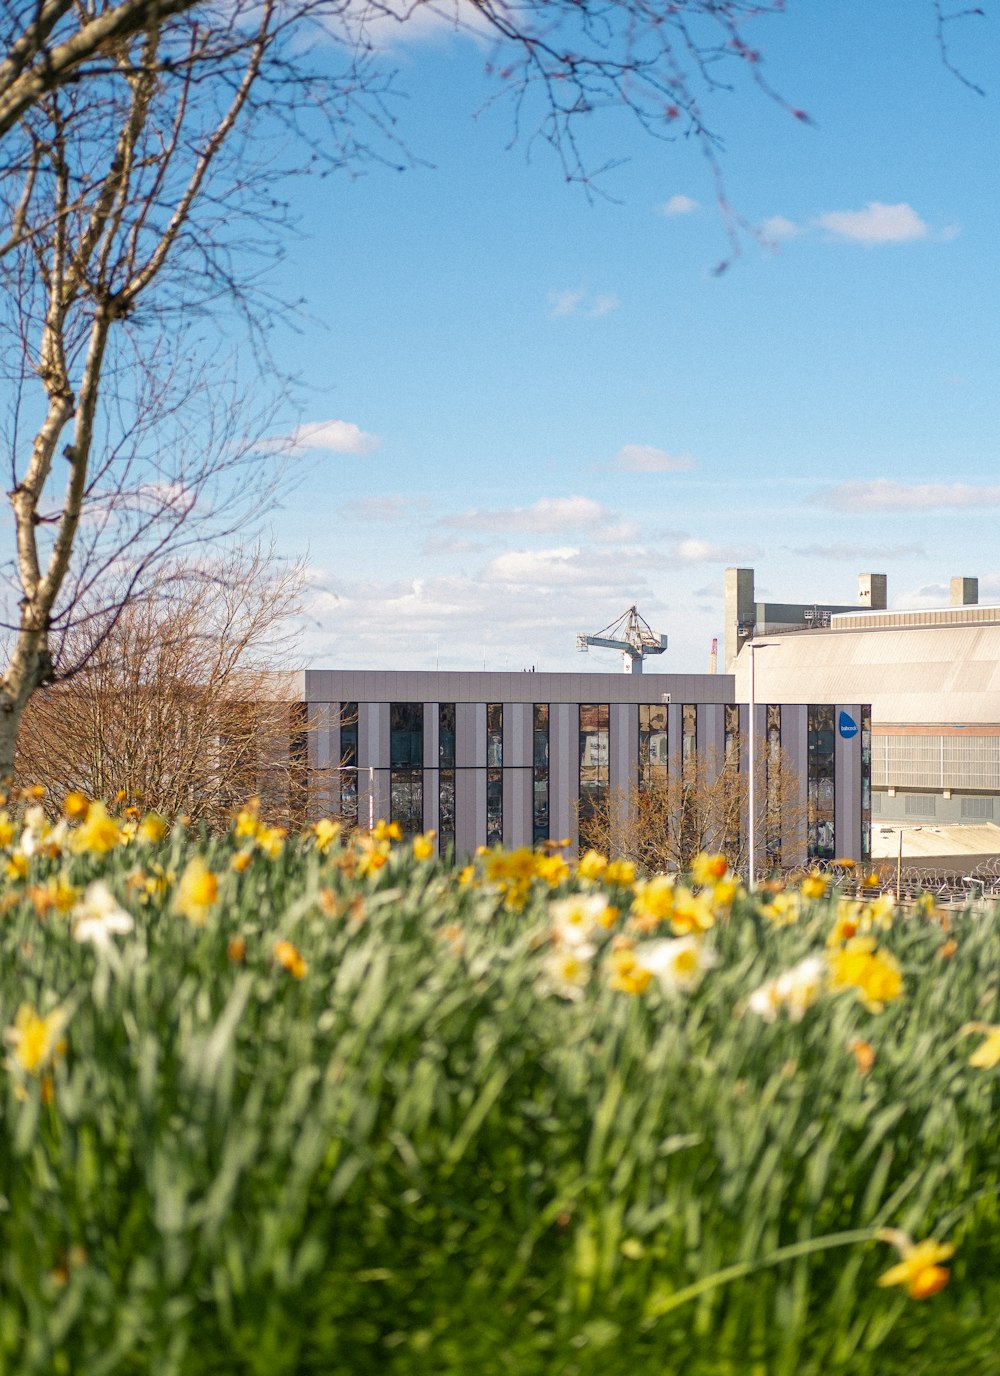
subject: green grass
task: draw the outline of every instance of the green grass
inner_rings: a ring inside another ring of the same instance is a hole
[[[10,880],[0,930],[0,1026],[10,1026],[21,1003],[71,1008],[64,1049],[45,1076],[6,1071],[0,1089],[0,1376],[60,1373],[392,1373],[399,1376],[658,1376],[997,1375],[1000,1071],[970,1068],[968,1021],[1000,1022],[1000,934],[995,915],[954,918],[955,955],[939,959],[944,934],[933,920],[899,921],[879,939],[902,963],[906,995],[874,1015],[849,994],[823,996],[799,1024],[759,1020],[745,1005],[759,983],[821,947],[834,918],[830,903],[808,905],[798,925],[771,928],[748,898],[703,938],[719,958],[692,996],[670,998],[655,984],[635,997],[609,988],[601,949],[583,997],[567,1001],[543,987],[552,899],[582,885],[571,877],[557,892],[539,883],[520,912],[399,845],[377,874],[351,877],[336,846],[325,857],[302,845],[233,873],[235,840],[200,841],[178,832],[161,846],[33,861],[27,880]],[[74,940],[70,916],[37,913],[26,890],[56,872],[80,885],[103,876],[137,923],[109,957]],[[885,1225],[956,1244],[949,1286],[924,1302],[874,1284],[898,1257],[883,1241],[818,1242],[848,1232],[866,1238]],[[141,903],[128,875],[157,861],[176,877],[196,850],[221,877],[218,901],[201,927],[170,911],[172,888]],[[292,942],[309,966],[297,980],[273,958],[276,939]],[[876,1050],[872,1071],[861,1076],[847,1044],[859,1037]],[[232,959],[231,938],[245,941],[244,959]],[[728,1284],[710,1279],[744,1266]]]

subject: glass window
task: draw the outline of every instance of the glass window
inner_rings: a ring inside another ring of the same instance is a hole
[[[781,788],[781,709],[779,705],[767,705],[766,710],[765,766],[765,804],[764,831],[765,851],[769,865],[781,864],[782,832]]]
[[[532,747],[533,769],[533,809],[532,832],[533,844],[549,839],[549,704],[533,704],[533,742]]]
[[[639,787],[648,787],[655,779],[666,780],[668,769],[668,742],[667,709],[665,705],[639,704]]]
[[[607,798],[609,778],[609,704],[581,704],[579,722],[580,797],[579,808],[581,849],[588,844],[587,822],[593,815],[596,808]]]
[[[810,705],[808,710],[807,820],[808,858],[833,858],[835,854],[835,828],[834,758],[835,746],[834,709],[833,705]]]
[[[456,712],[454,703],[441,703],[439,707],[439,764],[442,769],[454,769],[456,762],[455,750]]]
[[[423,830],[423,810],[422,771],[414,770],[393,770],[390,774],[390,820],[397,822],[405,836],[415,835]]]
[[[682,708],[682,759],[685,765],[694,761],[697,754],[697,706],[693,704],[684,704]]]
[[[390,704],[390,768],[421,769],[423,765],[423,703],[402,702]]]
[[[488,846],[501,845],[503,841],[503,770],[492,768],[487,770],[487,817],[486,842]]]
[[[439,851],[442,856],[455,846],[455,769],[441,769],[439,777]]]
[[[863,705],[861,711],[861,771],[862,793],[862,821],[861,850],[863,860],[871,860],[871,820],[873,808],[871,786],[872,764],[872,718],[870,705]]]
[[[492,703],[487,705],[487,765],[498,767],[503,765],[503,715],[502,704]]]
[[[343,823],[349,827],[356,827],[358,818],[358,702],[345,702],[340,704],[340,813]]]

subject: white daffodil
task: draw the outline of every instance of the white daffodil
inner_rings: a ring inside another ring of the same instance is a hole
[[[606,916],[609,910],[606,900],[602,894],[577,894],[551,902],[549,911],[555,934],[560,942],[570,946],[577,946],[587,943],[605,929]]]
[[[73,936],[79,942],[92,944],[100,949],[109,949],[112,936],[126,935],[134,929],[134,920],[130,913],[121,907],[104,881],[95,881],[88,886],[83,897],[73,908],[72,915],[74,921]]]
[[[571,1001],[579,1000],[591,977],[591,962],[597,948],[588,943],[580,942],[556,948],[543,962],[543,982],[546,990]]]
[[[693,992],[701,981],[704,972],[719,963],[716,953],[706,947],[699,937],[691,935],[672,939],[668,938],[640,944],[634,953],[643,967],[651,971],[659,981],[665,993],[672,996]]]
[[[826,962],[822,956],[814,955],[805,958],[794,966],[762,985],[749,996],[748,1008],[768,1022],[774,1022],[781,1011],[785,1011],[790,1021],[797,1023],[802,1020],[806,1012],[816,1001],[823,989],[826,971]]]

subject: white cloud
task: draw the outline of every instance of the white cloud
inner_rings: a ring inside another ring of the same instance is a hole
[[[932,510],[944,508],[979,508],[1000,506],[1000,485],[942,484],[906,484],[883,479],[849,482],[819,492],[811,499],[814,504],[856,513],[917,510]]]
[[[927,238],[930,232],[929,227],[908,203],[890,205],[872,200],[863,210],[827,212],[815,218],[814,224],[836,238],[869,245],[905,242]]]
[[[610,519],[610,515],[602,505],[595,500],[581,496],[542,498],[529,507],[490,509],[475,509],[442,518],[440,524],[453,529],[500,532],[512,531],[525,532],[550,532],[592,526],[596,523]]]
[[[379,447],[381,441],[376,435],[363,431],[354,423],[341,420],[328,420],[308,423],[296,426],[288,435],[273,437],[263,442],[257,447],[266,452],[281,453],[295,458],[312,451],[359,455],[370,453]]]
[[[550,318],[562,318],[572,316],[600,318],[618,309],[620,305],[620,299],[613,293],[603,293],[592,296],[583,288],[549,292],[548,297]]]
[[[410,498],[396,494],[372,495],[354,502],[345,504],[340,508],[341,512],[351,518],[376,523],[393,523],[399,521],[409,510],[413,504]]]
[[[690,454],[671,455],[662,449],[647,445],[626,444],[616,453],[613,463],[615,467],[622,470],[638,472],[661,472],[690,470],[694,465]]]
[[[482,550],[484,546],[479,542],[458,537],[442,536],[429,536],[424,542],[421,549],[422,554],[430,556],[446,556],[466,554]]]
[[[674,558],[686,564],[714,562],[728,565],[740,565],[760,555],[759,547],[751,545],[721,545],[705,540],[692,537],[685,537],[677,541],[673,551]]]
[[[829,544],[811,544],[807,546],[794,548],[792,553],[810,559],[829,559],[865,563],[874,566],[878,561],[911,557],[926,557],[926,550],[924,545],[920,543],[885,545],[867,545],[843,541]]]
[[[794,237],[802,232],[800,227],[784,216],[776,215],[765,220],[760,226],[760,232],[765,240],[775,242]]]
[[[658,212],[667,217],[675,217],[689,215],[700,208],[699,202],[684,194],[679,193],[672,196],[664,203],[657,207]]]

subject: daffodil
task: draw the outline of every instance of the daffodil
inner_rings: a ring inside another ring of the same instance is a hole
[[[608,962],[609,974],[609,987],[615,991],[636,994],[644,993],[653,979],[653,972],[641,962],[635,950],[628,947],[621,947],[612,952]]]
[[[289,941],[283,939],[277,941],[273,948],[274,960],[295,979],[301,980],[308,971],[308,965],[296,947]]]
[[[609,859],[595,850],[589,848],[580,858],[577,864],[577,873],[581,878],[589,880],[599,880],[607,868]]]
[[[638,882],[635,886],[631,912],[634,916],[652,923],[659,923],[671,917],[674,909],[675,883],[672,875],[657,875],[647,880]]]
[[[167,824],[164,818],[155,812],[151,812],[146,814],[138,824],[137,833],[138,839],[148,844],[156,844],[163,840],[167,833]]]
[[[793,925],[798,922],[801,911],[801,901],[799,893],[787,890],[774,893],[768,896],[769,901],[765,902],[761,908],[761,913],[774,927],[783,927]]]
[[[316,849],[322,854],[326,852],[341,833],[341,824],[328,818],[322,818],[312,826]]]
[[[693,882],[698,885],[707,887],[713,885],[727,874],[729,868],[727,859],[724,855],[701,852],[694,859],[691,866],[691,877]]]
[[[121,907],[104,881],[95,881],[88,886],[82,899],[73,908],[72,916],[74,921],[73,936],[77,942],[91,944],[102,950],[106,950],[112,945],[111,938],[116,935],[126,935],[134,929],[134,920],[129,912]]]
[[[829,954],[830,986],[832,990],[854,989],[859,999],[870,1012],[881,1012],[886,1004],[900,997],[903,992],[903,982],[899,965],[891,954],[877,949],[875,937],[857,936],[849,940],[844,947]]]
[[[922,1299],[932,1296],[946,1285],[950,1276],[949,1270],[939,1264],[951,1258],[955,1250],[953,1244],[942,1244],[932,1239],[914,1243],[906,1234],[894,1229],[884,1229],[879,1235],[882,1240],[892,1243],[900,1253],[902,1260],[878,1277],[876,1284],[883,1287],[903,1285],[911,1298]]]
[[[83,821],[86,817],[90,806],[90,800],[84,793],[78,790],[72,790],[66,794],[63,804],[63,814],[69,820],[75,822]]]
[[[402,837],[402,832],[398,822],[387,822],[383,819],[379,819],[372,830],[371,835],[374,842],[393,841],[400,841]]]
[[[634,949],[640,965],[651,972],[659,981],[665,993],[670,996],[692,993],[701,982],[704,972],[719,963],[717,955],[697,936],[686,936],[643,943]]]
[[[669,918],[672,929],[676,935],[697,934],[708,930],[716,923],[711,894],[704,890],[695,894],[684,886],[676,886],[674,893],[673,908]]]
[[[218,879],[216,874],[209,869],[201,857],[195,856],[189,861],[178,882],[172,904],[172,912],[185,917],[195,925],[203,925],[218,895]]]
[[[792,1023],[801,1022],[809,1008],[815,1004],[823,989],[826,967],[822,956],[812,954],[762,985],[751,994],[748,1001],[748,1008],[769,1023],[775,1021],[780,1012],[784,1011]]]
[[[121,839],[121,830],[116,820],[109,816],[103,803],[95,801],[89,805],[84,822],[71,834],[70,847],[75,853],[89,853],[102,854],[111,851],[118,845]]]
[[[591,977],[591,960],[597,948],[587,943],[579,943],[568,947],[561,947],[553,951],[546,959],[543,965],[543,987],[561,997],[571,1001],[580,1000]]]
[[[625,887],[631,886],[635,881],[636,874],[634,862],[621,860],[610,860],[603,872],[603,879],[606,884],[611,885]]]
[[[68,1013],[63,1007],[57,1007],[43,1018],[31,1004],[24,1003],[18,1009],[13,1026],[5,1030],[4,1037],[11,1048],[10,1067],[16,1071],[37,1075],[63,1050],[62,1033],[68,1021]]]
[[[1000,1064],[1000,1025],[989,1024],[981,1022],[973,1022],[962,1027],[960,1035],[979,1033],[984,1035],[984,1039],[969,1058],[968,1064],[978,1069],[991,1069]]]
[[[552,921],[554,933],[559,941],[567,945],[578,946],[588,942],[604,927],[603,918],[608,906],[602,894],[575,894],[552,902],[549,906],[549,915]]]
[[[430,859],[434,856],[436,831],[432,830],[415,836],[412,844],[414,858],[418,861],[422,861]]]
[[[798,890],[804,899],[811,901],[821,899],[825,896],[829,882],[826,877],[818,871],[813,871],[802,880]]]

